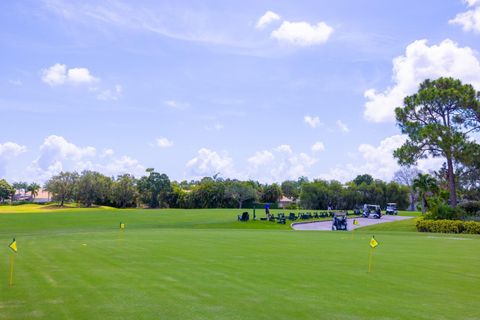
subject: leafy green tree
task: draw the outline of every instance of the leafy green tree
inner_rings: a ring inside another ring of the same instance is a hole
[[[162,174],[155,172],[153,168],[149,168],[145,170],[148,174],[148,176],[144,176],[139,179],[137,185],[140,197],[143,203],[147,204],[151,208],[156,208],[161,205],[166,205],[168,196],[172,190],[171,186],[171,182],[166,174]]]
[[[0,202],[4,203],[5,201],[6,200],[10,198],[15,192],[15,188],[11,185],[4,179],[0,179]]]
[[[76,183],[79,177],[78,173],[74,172],[62,172],[59,174],[54,176],[47,181],[45,185],[45,189],[52,194],[52,198],[56,201],[60,201],[60,206],[63,206],[65,201],[68,201],[73,199]]]
[[[35,183],[32,183],[27,186],[26,191],[30,192],[32,199],[35,199],[36,195],[37,196],[40,189],[41,188],[39,184]]]
[[[116,207],[124,208],[129,207],[133,207],[136,205],[137,193],[136,181],[135,177],[129,174],[125,174],[117,177],[116,181],[113,181],[112,188],[112,200]]]
[[[461,155],[468,143],[468,133],[479,129],[479,114],[480,106],[479,95],[471,85],[463,85],[460,80],[449,78],[440,78],[436,80],[426,80],[420,84],[419,92],[404,99],[404,106],[396,108],[396,120],[403,134],[408,135],[408,140],[399,148],[394,151],[394,155],[402,166],[415,164],[418,160],[429,156],[436,157],[444,157],[447,163],[448,183],[450,194],[450,204],[455,207],[457,203],[457,194],[454,170],[454,163]]]
[[[282,182],[281,189],[283,195],[294,200],[298,199],[300,195],[301,189],[301,185],[299,181],[295,181],[289,180]]]
[[[277,185],[279,184],[273,183],[273,184],[264,186],[261,191],[261,195],[260,198],[262,202],[267,203],[275,203],[279,200],[282,195],[281,187]]]
[[[422,201],[422,207],[421,205],[422,214],[424,214],[428,206],[427,197],[437,192],[438,192],[438,188],[436,180],[428,174],[418,174],[417,178],[413,179],[413,187],[418,193]]]
[[[92,204],[103,205],[110,204],[111,193],[112,185],[112,179],[98,172],[86,170],[82,172],[76,183],[76,188],[75,193],[77,201],[78,201],[87,207],[91,207]]]
[[[357,176],[353,181],[357,186],[362,184],[363,183],[367,185],[373,184],[374,180],[372,176],[368,174],[364,174],[362,175],[357,175]]]
[[[26,182],[13,182],[12,185],[15,190],[20,192],[23,193],[24,196],[27,190],[28,184],[27,182]]]
[[[224,182],[215,180],[209,177],[205,177],[194,187],[189,195],[189,204],[196,208],[220,208],[225,206],[224,200],[226,199],[225,192],[226,187]]]
[[[239,210],[244,202],[248,200],[255,200],[256,196],[256,192],[254,188],[249,184],[245,182],[237,181],[228,181],[226,185],[225,193],[225,197],[233,200],[238,203]]]

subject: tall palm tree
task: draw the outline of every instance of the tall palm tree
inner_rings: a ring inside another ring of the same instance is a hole
[[[37,196],[41,186],[36,183],[32,183],[27,187],[27,191],[31,193],[32,200],[33,198],[34,200],[36,196]]]
[[[419,195],[422,201],[422,214],[424,214],[428,205],[427,200],[427,196],[436,193],[438,190],[437,181],[433,177],[428,174],[423,174],[419,173],[417,177],[413,181],[413,188]]]

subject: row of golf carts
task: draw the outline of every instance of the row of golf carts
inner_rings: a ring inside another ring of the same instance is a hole
[[[365,204],[363,207],[363,212],[358,209],[354,211],[359,214],[361,213],[363,218],[380,219],[382,215],[381,209],[379,205],[373,205]],[[332,225],[332,230],[347,230],[347,219],[346,215],[337,213],[333,216]],[[389,215],[397,215],[398,213],[396,203],[388,203],[386,209],[385,213]]]

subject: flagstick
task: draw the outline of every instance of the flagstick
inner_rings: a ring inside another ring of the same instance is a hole
[[[12,254],[10,256],[10,286],[11,288],[13,284],[13,280],[14,264],[15,256],[16,255]]]
[[[370,254],[369,256],[369,260],[368,273],[372,272],[371,271],[372,264],[373,252],[374,248],[371,248]]]

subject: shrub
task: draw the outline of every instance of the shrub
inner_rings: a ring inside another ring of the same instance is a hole
[[[480,214],[480,201],[468,201],[459,204],[458,207],[462,208],[469,216],[475,216]]]
[[[458,207],[452,207],[448,205],[439,203],[432,207],[430,211],[429,218],[435,220],[454,220],[463,219],[466,214],[464,210],[462,208]]]
[[[291,203],[285,206],[286,211],[287,210],[296,210],[300,209],[297,203]]]
[[[449,233],[461,233],[476,234],[480,234],[480,222],[470,221],[465,222],[458,220],[428,220],[421,218],[416,220],[416,227],[419,232]]]

